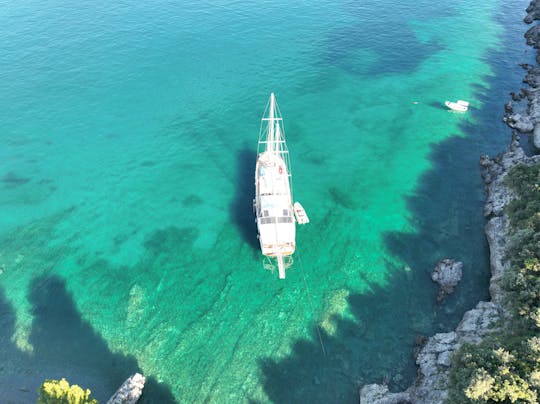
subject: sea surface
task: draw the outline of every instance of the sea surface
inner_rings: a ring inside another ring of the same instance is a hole
[[[37,388],[46,378],[65,378],[90,390],[104,402],[129,375],[139,370],[149,377],[143,402],[274,403],[355,403],[361,384],[386,381],[394,391],[406,387],[415,377],[413,350],[417,337],[450,330],[479,299],[488,299],[488,252],[483,230],[483,194],[478,163],[480,154],[497,154],[509,142],[510,132],[500,121],[509,92],[518,90],[523,72],[517,64],[533,60],[523,38],[526,0],[475,0],[436,2],[430,0],[234,1],[67,1],[5,0],[0,5],[0,402],[35,402]],[[294,198],[303,204],[312,223],[297,227],[297,253],[284,281],[266,266],[258,246],[252,210],[254,170],[260,120],[271,91],[275,93],[282,112],[292,165]],[[438,260],[449,257],[464,262],[464,276],[454,295],[437,305],[437,288],[429,276]],[[472,106],[466,114],[446,111],[444,100],[468,99]]]

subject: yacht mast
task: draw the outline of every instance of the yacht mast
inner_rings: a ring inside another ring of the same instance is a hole
[[[274,118],[275,112],[275,97],[272,91],[270,98],[270,105],[268,123],[268,127],[267,150],[273,153],[275,150],[275,138],[274,140],[275,132],[275,122]]]

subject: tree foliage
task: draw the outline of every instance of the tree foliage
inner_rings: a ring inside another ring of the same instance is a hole
[[[509,203],[506,209],[511,225],[510,235],[512,241],[507,252],[511,261],[511,268],[508,272],[503,286],[507,292],[509,303],[515,312],[519,316],[526,322],[526,326],[540,331],[540,163],[531,166],[519,165],[512,168],[506,178],[506,184],[515,191],[518,197]]]
[[[486,403],[490,402],[505,403],[538,403],[540,375],[540,340],[536,337],[523,339],[518,336],[503,335],[487,339],[478,345],[466,344],[458,351],[454,358],[450,380],[450,388],[448,402],[453,404],[470,402],[475,403]]]
[[[40,404],[98,404],[98,401],[90,397],[91,392],[89,389],[83,390],[79,385],[71,385],[63,378],[60,380],[46,380],[39,389],[39,397],[37,403]]]

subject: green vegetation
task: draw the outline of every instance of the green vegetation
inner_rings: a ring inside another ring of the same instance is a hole
[[[488,337],[480,345],[465,344],[454,357],[450,380],[449,403],[522,402],[537,403],[540,384],[540,338],[530,336],[510,334]]]
[[[516,192],[518,198],[507,205],[506,212],[510,220],[510,230],[507,254],[511,264],[503,282],[503,286],[507,298],[505,303],[514,315],[503,327],[504,332],[487,338],[478,345],[466,344],[454,355],[450,378],[448,403],[490,403],[494,402],[507,403],[538,403],[540,398],[540,308],[540,162],[532,166],[519,165],[511,169],[506,178],[506,185]]]
[[[91,391],[88,389],[84,390],[77,385],[70,385],[63,377],[60,381],[56,380],[46,380],[39,389],[39,396],[37,404],[98,404],[98,401],[90,397]]]
[[[510,187],[516,191],[519,197],[508,205],[506,211],[510,219],[512,230],[511,235],[512,239],[508,253],[512,261],[512,267],[506,279],[505,288],[508,293],[509,303],[519,318],[525,322],[523,326],[536,331],[540,330],[540,163],[530,167],[520,165],[513,168],[509,173],[507,182]]]

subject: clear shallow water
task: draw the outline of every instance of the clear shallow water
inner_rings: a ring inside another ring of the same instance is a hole
[[[387,380],[393,388],[405,387],[416,372],[411,354],[416,336],[450,329],[478,299],[487,297],[487,252],[482,229],[482,194],[477,164],[479,154],[500,151],[509,136],[500,121],[507,91],[517,90],[521,72],[513,60],[525,58],[520,22],[526,3],[498,4],[486,1],[434,4],[430,2],[290,2],[134,3],[42,4],[30,1],[7,4],[0,14],[0,94],[0,187],[0,303],[3,311],[0,392],[8,396],[20,387],[34,390],[44,378],[65,378],[91,388],[99,399],[107,397],[128,374],[138,368],[152,378],[145,396],[147,402],[271,402],[355,402],[359,384]],[[295,199],[303,202],[312,224],[298,228],[298,253],[284,283],[263,268],[251,211],[253,172],[259,121],[270,91],[275,91],[284,117],[292,162]],[[466,274],[455,295],[442,306],[435,305],[436,290],[428,275],[438,259],[449,256],[464,261]],[[440,106],[445,99],[469,99],[473,107],[466,115],[449,113]]]

